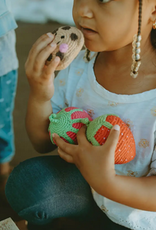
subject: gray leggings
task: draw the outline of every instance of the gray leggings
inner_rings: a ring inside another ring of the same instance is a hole
[[[54,219],[61,217],[73,218],[82,221],[86,221],[99,220],[99,228],[97,225],[96,229],[107,230],[121,230],[128,229],[111,222],[106,216],[97,206],[92,197],[91,191],[89,186],[75,165],[67,163],[58,156],[42,156],[29,159],[19,164],[13,171],[8,180],[6,187],[6,196],[12,208],[24,219],[29,222],[28,229],[43,229],[50,230]]]

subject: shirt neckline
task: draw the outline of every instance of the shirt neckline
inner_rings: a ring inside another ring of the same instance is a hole
[[[88,64],[88,79],[93,90],[102,97],[108,99],[109,101],[113,101],[119,103],[134,103],[146,101],[156,98],[156,89],[154,89],[140,93],[136,94],[129,95],[123,94],[117,94],[109,91],[99,84],[96,79],[94,71],[94,64],[96,59],[96,55]]]

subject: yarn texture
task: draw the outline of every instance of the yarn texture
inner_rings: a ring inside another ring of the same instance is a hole
[[[129,162],[135,158],[136,152],[135,145],[135,141],[132,133],[128,126],[116,115],[110,114],[103,115],[93,120],[85,110],[74,107],[70,107],[63,109],[56,114],[51,114],[49,118],[50,122],[48,130],[49,130],[50,139],[54,145],[55,143],[51,134],[56,133],[65,141],[72,144],[77,144],[77,133],[81,127],[85,124],[87,127],[86,132],[86,136],[89,142],[95,146],[99,146],[105,144],[106,141],[112,128],[116,124],[120,126],[120,131],[119,140],[115,152],[115,164],[124,164]]]
[[[60,62],[56,69],[57,70],[61,70],[66,68],[76,57],[82,48],[84,44],[84,38],[83,34],[80,30],[75,27],[69,26],[62,26],[53,31],[54,37],[54,38],[53,42],[57,44],[57,45],[56,49],[52,52],[46,61],[45,65],[49,65],[53,59],[57,56],[60,58]]]
[[[135,141],[132,133],[128,126],[117,116],[115,115],[109,114],[107,115],[103,115],[99,117],[98,117],[91,122],[90,123],[87,128],[86,134],[88,141],[94,145],[95,146],[103,145],[106,141],[109,135],[111,129],[114,125],[118,124],[120,127],[120,134],[118,143],[115,152],[115,164],[122,164],[127,163],[134,159],[134,158],[136,154],[135,145]]]
[[[52,134],[55,133],[56,133],[65,141],[72,144],[76,144],[77,143],[77,139],[76,137],[79,130],[84,124],[87,125],[92,119],[85,110],[77,108],[78,107],[69,107],[64,109],[63,109],[56,114],[51,114],[49,118],[50,122],[48,130],[49,130],[49,132],[50,138],[53,144],[55,144],[53,140]]]

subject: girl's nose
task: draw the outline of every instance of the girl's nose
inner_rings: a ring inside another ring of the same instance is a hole
[[[79,0],[79,5],[78,12],[81,17],[92,18],[93,16],[93,15],[92,6],[91,8],[92,4],[91,1],[85,0]]]

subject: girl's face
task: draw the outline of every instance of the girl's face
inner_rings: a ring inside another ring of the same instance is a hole
[[[128,45],[132,42],[134,34],[136,34],[138,29],[138,12],[139,0],[74,0],[73,9],[73,18],[77,27],[83,32],[85,39],[85,45],[89,50],[99,52],[116,50]],[[142,23],[142,27],[149,27],[144,29],[144,33],[150,33],[151,27],[151,23],[147,26],[149,20],[149,16],[151,9],[147,9],[147,5],[144,0],[143,5],[143,10],[144,19]],[[145,8],[147,13],[144,13]]]

